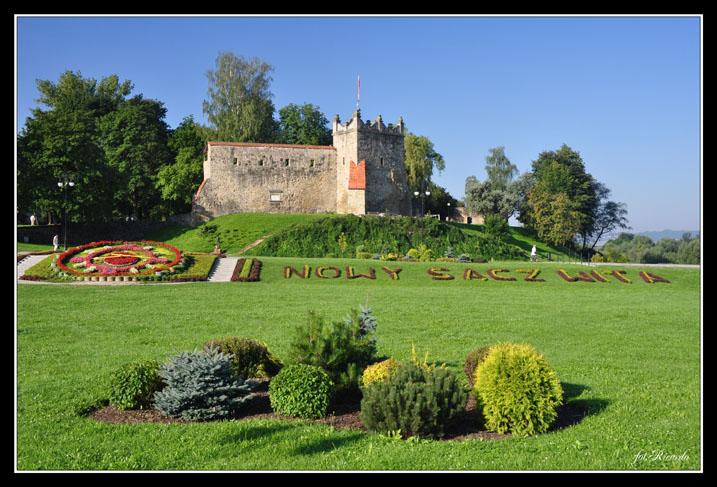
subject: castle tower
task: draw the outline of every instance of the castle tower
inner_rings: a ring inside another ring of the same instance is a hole
[[[361,215],[370,212],[382,213],[387,212],[406,215],[410,214],[410,194],[406,181],[404,139],[405,127],[401,118],[396,126],[391,125],[385,126],[379,114],[376,121],[362,122],[358,108],[346,124],[341,124],[337,114],[333,119],[333,145],[336,150],[336,197],[337,213],[351,213]]]

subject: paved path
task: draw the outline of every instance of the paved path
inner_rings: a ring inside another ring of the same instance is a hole
[[[47,257],[47,255],[29,255],[18,262],[17,269],[17,277],[23,276],[27,269],[28,269]]]

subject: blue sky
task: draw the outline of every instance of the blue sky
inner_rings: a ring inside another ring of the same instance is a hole
[[[612,190],[611,199],[626,203],[632,232],[701,229],[702,111],[702,19],[698,16],[648,17],[89,17],[38,17],[16,16],[16,129],[21,130],[38,96],[36,79],[57,81],[66,69],[98,80],[113,74],[134,84],[134,93],[165,103],[168,124],[174,128],[189,114],[199,123],[207,123],[201,107],[208,88],[206,72],[212,68],[220,50],[262,59],[274,67],[271,89],[277,110],[291,103],[313,103],[331,120],[336,113],[344,123],[356,108],[357,76],[361,79],[360,106],[363,120],[375,120],[380,113],[385,123],[396,123],[401,116],[410,132],[428,137],[445,160],[447,168],[433,179],[460,200],[468,175],[486,180],[485,159],[491,148],[500,146],[523,174],[542,151],[559,149],[563,143],[580,153],[588,172]]]

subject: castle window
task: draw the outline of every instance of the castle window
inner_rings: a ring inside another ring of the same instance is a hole
[[[281,191],[270,191],[270,202],[274,203],[276,202],[280,202],[281,200]]]
[[[238,164],[238,160],[235,156],[233,159],[233,164],[236,166]]]
[[[284,165],[285,167],[289,167],[290,162],[288,158],[284,160]]]
[[[383,167],[384,165],[384,159],[382,158],[380,158],[380,166]]]
[[[310,162],[310,167],[314,167],[315,163],[314,159],[311,159]]]
[[[260,166],[264,166],[264,161],[265,160],[261,159],[258,164]]]

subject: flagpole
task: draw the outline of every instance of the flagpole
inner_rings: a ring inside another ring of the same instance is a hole
[[[359,110],[360,92],[360,77],[361,76],[357,75],[357,102],[356,106],[357,110]]]

